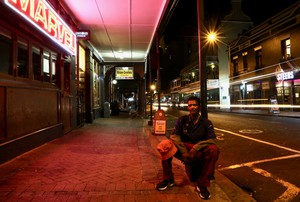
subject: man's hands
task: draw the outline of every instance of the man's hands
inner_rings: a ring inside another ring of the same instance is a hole
[[[195,155],[197,151],[192,148],[190,151],[191,152],[189,152],[182,154],[182,159],[184,163],[191,163],[189,162],[193,161]]]

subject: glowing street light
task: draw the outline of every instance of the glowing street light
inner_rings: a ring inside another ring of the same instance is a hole
[[[212,33],[209,33],[207,38],[209,42],[215,42],[217,39],[216,33],[214,32],[210,32]]]
[[[227,59],[227,70],[223,69],[223,72],[219,71],[219,79],[221,88],[220,89],[220,102],[227,103],[227,107],[224,108],[230,108],[230,98],[228,89],[226,87],[227,85],[229,89],[229,79],[231,60],[231,52],[230,45],[221,40],[217,32],[209,32],[206,36],[208,42],[211,43],[220,43],[226,46],[228,50]],[[225,85],[225,89],[223,85],[221,85],[221,80]],[[222,94],[226,95],[223,98]],[[222,80],[221,77],[222,76],[224,77]],[[218,56],[219,58],[219,54],[218,52]],[[223,51],[222,55],[224,53]],[[225,77],[227,79],[224,79]],[[226,106],[225,104],[224,106]]]
[[[156,89],[155,85],[153,83],[150,87],[150,90],[153,91]]]

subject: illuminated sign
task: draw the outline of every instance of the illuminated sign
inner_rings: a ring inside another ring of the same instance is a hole
[[[80,31],[76,32],[76,35],[77,39],[85,40],[89,40],[90,38],[90,31],[88,30],[84,31]]]
[[[134,71],[133,67],[116,67],[115,70],[116,70],[115,72],[116,78],[117,80],[124,79],[134,79]]]
[[[292,79],[294,78],[294,72],[292,71],[288,72],[286,72],[278,73],[276,76],[278,81],[282,81]]]
[[[52,8],[45,0],[5,0],[5,4],[8,6],[27,20],[56,43],[73,55],[77,54],[76,53],[76,36],[72,30],[68,26],[61,18]]]
[[[219,86],[219,79],[207,79],[207,88],[218,88]]]

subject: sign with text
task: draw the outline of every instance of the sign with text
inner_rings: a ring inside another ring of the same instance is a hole
[[[116,77],[115,79],[117,80],[126,79],[124,80],[129,79],[134,79],[134,68],[132,67],[115,67],[115,73]]]
[[[166,120],[154,120],[153,125],[154,123],[154,134],[166,134]]]
[[[64,49],[71,54],[74,55],[76,54],[76,35],[68,26],[49,4],[48,4],[46,0],[5,0],[5,4],[8,6],[33,25],[39,30]]]
[[[285,72],[277,73],[277,74],[276,76],[278,81],[282,81],[287,80],[294,79],[294,72],[292,71],[288,71],[290,72]]]
[[[88,30],[83,30],[76,32],[76,35],[77,39],[84,40],[90,40],[90,31]]]

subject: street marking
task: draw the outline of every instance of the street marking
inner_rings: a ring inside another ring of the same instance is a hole
[[[257,168],[253,166],[253,165],[266,162],[276,161],[285,159],[296,158],[300,157],[300,151],[279,145],[253,138],[249,137],[233,132],[222,129],[215,128],[215,131],[216,130],[228,133],[237,136],[254,141],[268,145],[282,149],[292,152],[296,153],[297,154],[285,156],[268,159],[261,160],[250,162],[239,164],[233,165],[223,168],[217,169],[220,170],[225,170],[234,169],[247,166],[255,172],[265,177],[271,178],[283,186],[287,188],[285,192],[279,197],[275,200],[275,202],[288,201],[290,201],[294,199],[300,192],[300,188],[299,188],[293,184],[290,183],[281,179],[262,169]]]
[[[293,199],[300,193],[300,189],[296,186],[295,185],[285,181],[275,176],[274,176],[270,173],[262,169],[257,168],[253,167],[252,166],[252,170],[257,173],[265,177],[271,178],[275,180],[277,182],[283,186],[287,188],[287,190],[279,197],[274,201],[277,202],[286,201],[290,201]]]
[[[298,150],[293,149],[279,145],[265,141],[257,139],[243,135],[237,133],[222,129],[215,128],[215,130],[221,131],[227,133],[237,136],[247,139],[261,143],[275,147],[286,150],[292,152],[300,154],[300,151]]]
[[[289,159],[293,158],[297,158],[300,157],[300,154],[293,154],[295,155],[291,155],[279,157],[267,159],[259,160],[245,163],[232,165],[230,166],[218,169],[219,170],[221,171],[222,170],[237,169],[235,168],[247,167],[245,166],[249,167],[253,166],[253,165],[262,163],[275,161]]]
[[[222,133],[215,133],[216,135],[216,139],[219,140],[224,140],[224,134]]]
[[[240,133],[249,134],[256,134],[263,133],[263,131],[256,129],[244,129],[239,131]]]

